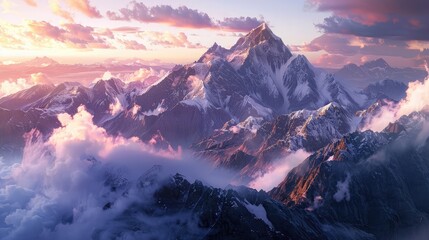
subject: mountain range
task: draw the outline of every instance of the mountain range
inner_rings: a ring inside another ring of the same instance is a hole
[[[94,238],[125,238],[125,232],[147,237],[162,236],[166,239],[398,239],[408,236],[410,231],[419,232],[429,221],[429,158],[427,135],[422,142],[413,143],[422,137],[429,115],[423,111],[404,116],[393,122],[380,132],[362,130],[368,119],[379,114],[380,108],[391,102],[398,103],[406,96],[407,87],[404,83],[416,78],[425,78],[424,73],[414,69],[402,70],[390,67],[382,58],[360,66],[349,64],[334,74],[315,68],[305,56],[292,54],[280,38],[273,33],[267,24],[263,23],[239,39],[231,48],[227,49],[215,44],[193,63],[175,66],[160,78],[153,78],[149,85],[138,82],[124,82],[117,78],[101,79],[89,85],[73,82],[39,84],[0,99],[0,157],[4,163],[13,163],[22,157],[26,141],[25,134],[35,129],[46,139],[57,129],[63,127],[57,116],[63,113],[74,115],[82,105],[93,117],[92,122],[110,135],[139,140],[153,145],[162,150],[189,151],[191,156],[218,168],[233,172],[235,183],[246,185],[269,173],[277,163],[299,150],[308,152],[308,156],[289,172],[283,172],[283,180],[267,192],[242,186],[212,187],[198,180],[193,181],[180,174],[163,176],[163,166],[155,166],[146,172],[134,183],[119,174],[109,175],[103,183],[116,198],[104,201],[98,210],[108,212],[125,201],[133,202],[113,219],[109,229],[96,229]],[[62,66],[47,57],[24,63],[30,68]],[[365,79],[373,83],[357,91],[344,82],[348,79],[355,82]],[[132,194],[151,197],[150,201],[127,199]],[[161,233],[157,230],[168,226],[169,231]],[[67,218],[62,220],[72,225],[73,219]]]
[[[378,59],[366,62],[361,65],[357,65],[353,63],[348,64],[338,70],[334,71],[334,75],[343,83],[351,87],[358,88],[364,88],[370,83],[376,83],[388,79],[404,83],[406,84],[410,82],[418,80],[423,81],[427,76],[426,71],[420,69],[414,68],[397,68],[390,66],[383,58],[378,58]]]

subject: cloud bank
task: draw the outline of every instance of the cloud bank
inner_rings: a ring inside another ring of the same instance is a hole
[[[371,118],[363,129],[370,129],[374,131],[380,131],[384,129],[388,124],[395,121],[404,115],[408,115],[413,112],[424,111],[429,111],[429,76],[422,82],[418,81],[412,82],[408,84],[408,88],[406,92],[406,97],[397,104],[389,104],[381,108],[380,112]],[[426,71],[429,71],[428,67],[426,67]]]
[[[323,23],[317,26],[326,32],[333,33],[350,34],[358,36],[367,37],[386,38],[408,40],[429,40],[429,2],[422,0],[416,0],[411,3],[405,0],[377,0],[379,1],[363,0],[337,1],[332,0],[309,0],[310,5],[320,11],[326,11],[333,12],[334,15],[325,19]]]
[[[15,49],[54,48],[59,47],[77,49],[117,49],[122,48],[134,50],[151,50],[145,45],[149,43],[151,47],[157,46],[177,48],[202,48],[203,46],[199,43],[194,43],[190,41],[185,33],[181,32],[177,34],[168,32],[146,31],[142,31],[138,28],[129,28],[125,27],[109,29],[110,28],[95,28],[73,22],[73,16],[62,8],[57,0],[50,0],[50,9],[56,14],[69,21],[59,25],[54,25],[45,21],[28,20],[23,24],[14,24],[4,23],[0,29],[0,47]]]
[[[229,182],[229,175],[218,172],[202,162],[187,157],[185,153],[171,149],[161,150],[156,149],[150,144],[146,144],[135,138],[127,139],[109,136],[104,129],[95,126],[92,122],[92,115],[86,111],[84,107],[79,107],[78,112],[73,116],[66,114],[57,115],[62,127],[55,129],[49,139],[43,141],[40,133],[33,131],[27,134],[27,141],[22,162],[9,166],[1,165],[0,200],[0,234],[3,239],[89,239],[93,238],[106,239],[122,236],[135,237],[135,233],[117,219],[133,204],[148,204],[152,201],[153,185],[157,186],[156,182],[178,172],[183,173],[189,180],[202,179],[208,184],[225,187]],[[151,217],[142,212],[139,217],[142,222],[148,219],[149,225],[144,228],[148,231],[140,231],[140,237],[153,235],[157,225],[153,221],[159,224],[163,221],[176,221],[171,219]],[[154,165],[162,165],[154,169]]]
[[[324,33],[310,42],[296,48],[302,51],[309,51],[313,52],[324,51],[329,54],[321,57],[318,61],[323,65],[333,67],[340,67],[345,64],[344,59],[336,58],[339,54],[346,56],[348,61],[355,61],[360,57],[375,56],[379,57],[384,56],[396,61],[398,65],[411,66],[423,66],[425,60],[429,60],[427,41],[429,38],[429,19],[428,2],[421,0],[411,2],[403,0],[381,0],[377,1],[363,0],[337,1],[333,0],[307,0],[307,4],[312,9],[322,12],[328,12],[332,15],[324,19],[322,23],[318,23],[314,25]],[[328,58],[336,61],[323,64],[323,60]]]
[[[8,95],[13,94],[39,84],[49,84],[51,83],[47,76],[45,74],[41,73],[33,73],[27,78],[20,78],[13,80],[11,79],[0,82],[0,98],[1,98]]]
[[[249,182],[249,187],[260,190],[261,189],[267,191],[269,191],[278,186],[284,179],[290,170],[297,166],[307,158],[311,154],[303,150],[298,150],[298,151],[291,153],[283,159],[278,160],[270,167],[267,172],[254,180],[250,184]]]

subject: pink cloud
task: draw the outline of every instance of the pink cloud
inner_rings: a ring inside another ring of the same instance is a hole
[[[105,29],[97,29],[97,33],[99,36],[103,36],[110,39],[114,39],[115,37],[113,31],[111,29],[107,29],[107,28]]]
[[[115,32],[132,33],[140,32],[140,28],[139,27],[123,26],[124,27],[119,27],[111,29],[111,30]]]
[[[23,40],[25,39],[20,36],[21,34],[22,36],[22,31],[18,31],[21,29],[19,25],[9,24],[3,24],[0,28],[0,46],[2,46],[6,48],[15,49],[22,49],[25,44]],[[15,32],[10,30],[14,29],[15,31]]]
[[[365,37],[374,37],[386,39],[419,40],[429,40],[429,1],[418,1],[411,3],[406,0],[379,0],[375,1],[369,0],[351,0],[347,1],[325,0],[308,0],[309,4],[318,10],[332,12],[332,16],[325,19],[323,23],[316,26],[329,33],[334,33],[347,34]]]
[[[93,28],[88,26],[84,26],[80,24],[69,23],[63,25],[67,31],[67,38],[71,40],[70,41],[78,43],[85,43],[92,42],[96,41],[94,35],[93,36],[94,30]]]
[[[47,76],[43,73],[38,72],[40,73],[36,73],[30,74],[30,76],[26,78],[11,79],[3,81],[0,82],[0,98],[8,95],[13,94],[39,84],[51,84],[51,82]]]
[[[126,49],[139,50],[145,50],[147,49],[145,45],[134,40],[118,40]]]
[[[67,3],[73,8],[79,11],[88,17],[93,18],[101,18],[102,16],[98,10],[93,6],[91,6],[89,0],[67,0]]]
[[[12,80],[7,80],[0,82],[0,98],[13,94],[20,91],[28,88],[32,86],[33,85],[29,84],[25,78],[18,78],[20,79]]]
[[[391,103],[381,108],[380,112],[376,115],[371,118],[363,129],[370,129],[376,131],[380,131],[387,127],[387,123],[393,122],[400,118],[401,116],[410,114],[413,112],[424,111],[428,111],[429,107],[429,76],[423,82],[417,81],[408,83],[408,88],[406,92],[406,97],[397,104]],[[426,65],[426,70],[429,74],[429,68]]]
[[[9,24],[3,25],[0,31],[0,46],[11,48],[25,49],[38,47],[43,48],[47,48],[64,47],[82,49],[105,49],[109,48],[114,49],[121,46],[127,49],[138,50],[147,50],[146,42],[154,46],[194,48],[199,48],[204,47],[199,43],[191,42],[186,34],[182,32],[175,34],[167,32],[142,31],[138,28],[133,27],[105,28],[95,28],[71,22],[57,26],[45,21],[37,21],[31,20],[25,22],[25,25],[17,25]],[[144,40],[142,43],[139,39]]]
[[[210,28],[213,24],[213,23],[209,16],[205,13],[192,9],[182,6],[178,8],[173,8],[167,5],[160,5],[152,7],[147,7],[144,3],[132,1],[129,8],[123,8],[119,10],[119,13],[108,11],[107,16],[112,20],[135,20],[141,22],[158,23],[162,23],[173,26],[182,27],[205,28]]]
[[[335,54],[322,54],[320,57],[315,60],[314,64],[320,66],[328,67],[333,68],[341,67],[347,63],[347,57],[343,55]]]
[[[60,5],[59,0],[50,0],[49,3],[50,8],[53,14],[54,13],[56,15],[61,17],[69,21],[70,22],[74,22],[73,18],[70,12],[67,11],[63,9]]]
[[[28,5],[33,7],[37,7],[37,2],[34,0],[24,0],[24,2]]]
[[[422,52],[418,49],[411,48],[408,42],[397,40],[383,39],[367,37],[362,37],[338,34],[326,33],[314,39],[310,43],[299,46],[292,46],[292,49],[296,51],[311,52],[325,51],[330,54],[343,55],[349,56],[360,55],[366,55],[391,56],[396,57],[411,58],[415,57]]]
[[[70,23],[65,24],[60,27],[51,25],[50,23],[44,21],[40,22],[36,21],[28,21],[27,25],[30,30],[27,35],[28,38],[33,40],[36,43],[34,44],[43,45],[44,41],[46,46],[50,44],[45,41],[52,40],[60,43],[64,43],[66,46],[74,48],[108,48],[113,47],[108,44],[93,28],[88,26],[84,26],[80,24]]]
[[[66,32],[65,30],[58,27],[54,26],[49,23],[45,21],[37,22],[39,21],[32,21],[32,20],[27,22],[27,26],[30,28],[31,32],[30,34],[35,34],[39,36],[44,36],[58,41],[62,41],[63,40],[63,36]]]
[[[409,17],[421,15],[425,15],[429,13],[429,2],[425,1],[417,1],[419,3],[411,4],[406,0],[380,0],[376,1],[368,0],[351,0],[347,1],[327,0],[308,0],[309,3],[320,11],[333,11],[335,15],[352,18],[353,20],[368,24],[373,24],[376,22],[385,22],[394,18],[404,16]]]
[[[167,32],[160,32],[148,31],[146,32],[141,32],[138,34],[140,38],[146,39],[152,44],[156,45],[160,45],[166,47],[176,47],[197,48],[202,48],[201,44],[197,43],[193,43],[189,41],[187,35],[181,31],[178,35]]]

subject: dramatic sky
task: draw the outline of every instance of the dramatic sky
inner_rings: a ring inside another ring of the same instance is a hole
[[[268,1],[254,0],[183,0],[179,1],[167,0],[122,1],[104,0],[0,0],[0,61],[6,62],[38,56],[48,56],[64,63],[90,63],[109,58],[123,59],[132,58],[139,58],[151,61],[157,59],[164,62],[185,63],[194,61],[209,47],[215,42],[228,48],[242,35],[263,21],[267,22],[272,29],[293,51],[306,54],[315,65],[326,67],[338,67],[350,62],[358,63],[384,56],[393,66],[422,66],[429,55],[429,0],[350,0],[346,1],[328,0],[272,0]]]

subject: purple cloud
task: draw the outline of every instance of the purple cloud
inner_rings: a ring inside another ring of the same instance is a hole
[[[379,0],[375,1],[369,0],[353,0],[345,1],[323,0],[309,0],[310,5],[320,11],[326,11],[333,12],[333,16],[326,18],[322,24],[316,25],[326,33],[333,33],[348,34],[357,36],[368,37],[403,40],[429,40],[429,1],[421,0],[415,0],[411,2],[406,0]]]
[[[407,42],[395,40],[374,38],[353,36],[338,34],[326,33],[312,40],[310,43],[299,46],[292,46],[292,49],[297,51],[312,52],[325,51],[330,54],[338,54],[347,56],[351,56],[360,54],[367,55],[373,55],[388,56],[410,58],[421,54],[420,50],[411,48]]]
[[[111,11],[106,12],[107,17],[112,20],[127,20],[125,21],[133,20],[141,22],[156,23],[161,23],[173,26],[181,27],[202,28],[210,28],[214,24],[210,18],[206,13],[200,12],[198,10],[190,9],[184,6],[176,8],[166,5],[160,5],[152,7],[147,7],[144,3],[133,1],[128,8],[123,8],[119,10],[119,14]]]
[[[110,20],[135,21],[149,23],[158,23],[178,27],[193,28],[202,29],[200,28],[213,29],[223,29],[229,31],[246,32],[256,27],[264,21],[262,20],[249,17],[236,17],[226,18],[221,21],[214,21],[207,13],[201,12],[195,9],[191,9],[185,6],[181,6],[177,8],[174,8],[168,5],[158,5],[150,8],[141,2],[132,1],[127,8],[122,8],[117,12],[107,11],[106,15]]]
[[[429,17],[423,17],[418,19],[398,19],[386,22],[379,22],[369,25],[355,21],[351,19],[334,16],[326,18],[323,23],[316,25],[325,32],[330,33],[348,34],[357,36],[404,40],[429,40]]]
[[[258,26],[264,21],[255,17],[251,18],[252,17],[232,17],[230,18],[224,18],[224,20],[219,22],[219,26],[223,28],[228,29],[232,31],[249,31]]]

